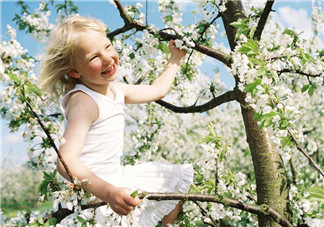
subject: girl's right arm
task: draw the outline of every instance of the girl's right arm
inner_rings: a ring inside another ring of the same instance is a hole
[[[121,215],[126,215],[132,211],[135,206],[139,205],[140,201],[131,197],[127,189],[123,188],[118,188],[101,179],[96,175],[79,160],[80,155],[87,133],[92,122],[97,118],[98,112],[97,106],[93,100],[87,95],[82,92],[75,92],[70,97],[66,111],[66,116],[68,120],[64,135],[66,142],[61,146],[59,151],[67,165],[73,177],[79,180],[79,181],[87,179],[88,181],[82,187],[86,190],[102,200],[109,203],[112,209],[117,213]],[[57,168],[60,174],[67,179],[69,178],[61,162],[58,160]]]

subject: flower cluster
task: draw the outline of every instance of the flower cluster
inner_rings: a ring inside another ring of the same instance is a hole
[[[42,1],[39,6],[35,11],[33,14],[29,14],[26,12],[22,15],[21,20],[22,23],[27,23],[30,28],[32,37],[39,41],[43,43],[46,43],[48,38],[48,33],[54,28],[53,24],[49,23],[49,17],[51,13],[47,8],[46,10],[46,4]]]

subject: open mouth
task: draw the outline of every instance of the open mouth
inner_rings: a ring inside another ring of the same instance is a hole
[[[113,65],[104,71],[100,73],[103,75],[109,76],[115,73],[116,69],[115,64],[113,64]]]

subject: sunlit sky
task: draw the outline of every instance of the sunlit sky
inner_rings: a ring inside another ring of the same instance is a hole
[[[306,39],[311,33],[311,0],[281,0],[275,1],[274,8],[273,18],[284,27],[295,28],[297,32],[303,32],[303,35]],[[7,122],[1,120],[0,141],[2,157],[2,161],[8,161],[13,164],[20,164],[27,161],[27,146],[22,137],[23,129],[16,133],[9,133]],[[0,1],[0,7],[1,23],[0,29],[2,41],[9,38],[4,34],[8,31],[6,27],[8,23],[17,30],[17,40],[21,43],[24,48],[28,49],[31,55],[39,54],[43,51],[43,47],[23,32],[19,32],[13,20],[15,13],[20,13],[15,1]],[[76,4],[79,8],[79,14],[86,16],[90,16],[98,18],[105,22],[111,30],[118,28],[123,26],[123,22],[119,16],[117,9],[107,0],[105,1],[76,1]],[[182,1],[178,0],[183,16],[183,24],[195,23],[191,12],[196,6],[192,2],[186,0]],[[149,23],[155,24],[162,29],[161,17],[157,10],[157,5],[156,1],[148,1],[148,17]],[[232,86],[233,82],[232,79],[225,79],[226,70],[223,66],[221,69],[221,77],[228,86]],[[209,65],[205,64],[201,70],[203,73],[207,73],[215,69],[218,66]],[[39,1],[26,1],[32,10],[38,7]],[[254,0],[253,3],[262,6],[265,1]],[[56,16],[51,14],[51,23],[55,23]],[[120,1],[124,4],[126,3],[131,4],[138,1]],[[213,64],[212,59],[207,60],[208,64]],[[140,2],[144,5],[145,1]]]

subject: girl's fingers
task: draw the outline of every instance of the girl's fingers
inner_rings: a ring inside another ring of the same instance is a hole
[[[128,196],[124,198],[125,203],[127,203],[129,205],[134,207],[140,204],[140,200],[138,198],[134,198],[130,196]]]
[[[134,206],[131,206],[125,203],[126,204],[121,205],[116,207],[115,212],[120,215],[128,215],[134,208]]]

